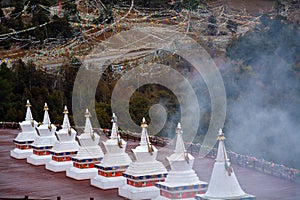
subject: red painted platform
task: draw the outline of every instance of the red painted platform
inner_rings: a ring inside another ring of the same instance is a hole
[[[120,196],[119,198],[117,189],[103,190],[90,186],[90,180],[78,181],[66,177],[65,173],[56,173],[46,170],[44,166],[33,166],[27,163],[26,160],[19,160],[9,157],[9,151],[12,150],[15,146],[12,140],[17,136],[18,130],[0,129],[0,198],[18,198],[23,197],[26,195],[31,198],[42,199],[56,199],[57,196],[60,196],[62,200],[74,199],[83,200],[92,197],[96,200],[113,200],[124,199]],[[300,184],[285,180],[235,165],[232,165],[243,189],[248,193],[256,196],[258,200],[283,200],[300,200]],[[209,158],[201,159],[196,158],[194,168],[201,180],[208,181],[213,167],[214,160]],[[171,150],[158,153],[158,160],[165,162],[165,156],[171,152]],[[138,144],[128,140],[127,149],[128,153],[130,149]],[[103,140],[105,136],[101,136],[101,140]]]

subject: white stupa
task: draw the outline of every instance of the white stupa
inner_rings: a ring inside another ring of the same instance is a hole
[[[166,169],[162,163],[156,160],[157,155],[158,151],[149,141],[147,130],[147,124],[144,117],[141,125],[142,131],[140,145],[134,149],[132,149],[134,155],[137,161],[132,162],[127,169],[123,174],[124,177],[126,177],[127,181],[125,185],[120,187],[118,191],[120,196],[122,196],[128,199],[150,199],[155,198],[159,196],[159,189],[154,185],[158,182],[164,181],[168,173]]]
[[[51,124],[51,123],[48,111],[49,109],[47,105],[47,103],[45,103],[44,108],[44,116],[42,125],[41,125],[36,129],[37,133],[37,136],[31,146],[33,150],[33,154],[32,154],[27,158],[27,162],[34,165],[43,165],[50,161],[52,157],[49,150],[52,149],[52,148],[54,144],[57,140],[55,135],[56,127],[55,125]]]
[[[194,199],[196,194],[203,194],[207,190],[208,182],[200,181],[194,170],[192,169],[194,162],[195,158],[191,154],[187,153],[185,147],[184,142],[182,136],[182,132],[181,125],[179,122],[176,130],[177,136],[175,149],[173,154],[167,158],[170,164],[171,168],[165,181],[166,182],[160,182],[155,185],[160,189],[160,196],[155,200],[179,199],[183,199],[190,200]]]
[[[21,128],[21,132],[18,135],[13,141],[16,146],[17,147],[10,151],[10,156],[17,159],[24,159],[31,155],[33,151],[30,145],[34,142],[34,140],[37,135],[35,128],[37,127],[38,123],[35,121],[33,119],[30,107],[32,107],[28,99],[27,102],[26,106],[27,108],[25,121],[19,123]]]
[[[86,120],[84,132],[79,136],[77,136],[80,147],[79,148],[77,155],[71,158],[73,162],[73,166],[70,168],[66,170],[66,175],[71,178],[78,180],[90,179],[95,177],[96,176],[98,171],[95,167],[94,165],[100,163],[103,157],[103,153],[102,150],[98,144],[100,139],[100,136],[93,131],[90,119],[90,114],[87,108],[85,115],[86,119]]]
[[[72,156],[76,155],[79,148],[78,142],[75,140],[77,132],[72,128],[71,128],[68,116],[68,110],[66,106],[65,106],[63,111],[64,115],[62,129],[57,132],[56,131],[57,140],[54,145],[51,151],[50,152],[52,156],[52,160],[51,160],[47,163],[46,164],[46,169],[47,169],[54,172],[60,172],[65,171],[73,165],[73,163],[71,160],[71,156]]]
[[[122,139],[118,133],[117,118],[113,112],[112,123],[112,130],[111,134],[110,139],[103,143],[106,150],[106,154],[104,155],[103,159],[100,164],[96,164],[95,166],[98,170],[98,174],[95,178],[91,179],[91,185],[95,186],[102,189],[107,189],[118,188],[126,183],[126,178],[121,175],[128,167],[131,162],[132,162],[129,156],[125,151],[127,142]]]
[[[217,155],[216,159],[210,180],[207,192],[204,194],[196,195],[196,199],[201,200],[213,200],[217,199],[224,200],[237,200],[235,199],[244,200],[249,200],[256,199],[256,197],[245,193],[240,186],[238,181],[227,157],[227,154],[225,148],[224,142],[225,138],[221,128],[219,131],[218,139],[219,143]]]

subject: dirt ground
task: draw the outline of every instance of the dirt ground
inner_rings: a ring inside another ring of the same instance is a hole
[[[273,0],[250,0],[252,1],[246,0],[227,0],[222,2],[226,5],[234,10],[245,11],[248,13],[256,15],[262,12],[266,13],[274,10],[275,5],[275,1]]]
[[[56,173],[46,170],[44,166],[34,166],[26,163],[26,160],[18,160],[14,159],[9,156],[9,151],[13,149],[14,145],[12,141],[17,135],[18,130],[0,129],[0,199],[13,198],[20,198],[26,195],[31,198],[40,199],[56,199],[57,196],[60,196],[62,200],[66,200],[70,199],[74,200],[88,200],[91,196],[96,200],[112,200],[123,199],[117,195],[117,189],[109,190],[103,190],[90,186],[89,180],[79,181],[66,177],[65,173]],[[278,199],[291,200],[296,200],[300,199],[300,184],[281,179],[267,175],[245,168],[233,164],[233,167],[242,187],[246,192],[257,196],[257,200],[274,200]],[[201,180],[209,181],[214,161],[215,160],[209,158],[201,159],[196,158],[194,168]],[[158,160],[165,160],[166,155],[168,150],[164,149],[158,156]],[[131,147],[138,145],[132,142],[128,142],[127,149],[128,153]]]

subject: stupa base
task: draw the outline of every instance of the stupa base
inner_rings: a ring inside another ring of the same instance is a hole
[[[49,162],[52,158],[52,156],[50,155],[38,156],[34,154],[33,154],[28,157],[27,158],[27,163],[34,165],[44,165]]]
[[[73,163],[72,161],[57,162],[53,160],[50,160],[50,162],[46,163],[46,169],[50,171],[57,172],[63,172],[72,167]]]
[[[97,187],[101,189],[111,189],[118,188],[126,184],[126,178],[122,176],[114,177],[109,177],[109,178],[102,176],[98,175],[92,179],[91,180],[91,185]]]
[[[66,170],[66,176],[72,178],[76,180],[81,180],[90,179],[94,178],[97,174],[98,170],[95,168],[80,169],[76,167],[73,167],[72,165],[72,167]]]
[[[167,198],[163,196],[158,196],[158,197],[151,200],[173,200],[173,198]],[[181,198],[179,199],[186,200],[195,200],[195,198]]]
[[[201,195],[196,195],[195,198],[197,200],[256,200],[256,197],[252,195],[246,194],[242,196],[238,197],[228,197],[222,198],[208,197],[204,195],[206,194],[199,194]]]
[[[160,196],[154,199],[155,200],[165,200],[178,199],[191,200],[195,200],[195,196],[199,194],[204,194],[205,191],[193,190],[184,190],[180,189],[182,190],[172,191],[167,191],[161,190],[160,192]]]
[[[162,199],[160,200],[169,199],[181,199],[188,200],[195,199],[195,196],[200,194],[204,194],[206,192],[208,185],[206,182],[200,181],[198,183],[181,185],[177,183],[176,186],[174,183],[173,185],[169,183],[165,182],[159,182],[155,185],[160,189],[160,198],[159,196],[156,200]]]
[[[119,187],[118,192],[119,196],[125,197],[125,198],[133,200],[152,199],[154,199],[159,196],[160,191],[157,187],[153,186],[145,187],[135,187],[127,184],[123,185],[125,186]]]
[[[33,154],[33,150],[31,149],[27,149],[23,150],[16,148],[14,148],[14,149],[10,151],[10,156],[16,159],[25,159],[29,157],[29,156]]]

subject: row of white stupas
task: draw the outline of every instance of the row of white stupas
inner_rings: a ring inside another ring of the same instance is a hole
[[[172,199],[185,199],[212,200],[221,199],[225,200],[234,199],[253,200],[255,196],[246,194],[241,188],[233,170],[227,157],[224,142],[225,138],[221,128],[218,136],[219,146],[209,185],[205,181],[200,181],[194,170],[192,169],[195,158],[190,154],[186,152],[182,135],[182,130],[179,122],[176,131],[177,136],[174,153],[167,158],[172,169],[168,172],[162,163],[156,160],[158,149],[149,142],[149,137],[147,131],[147,124],[144,117],[141,124],[142,130],[139,146],[132,150],[135,159],[133,162],[125,151],[127,143],[118,135],[117,119],[114,113],[112,119],[112,132],[110,138],[103,143],[105,155],[99,145],[100,136],[93,131],[88,110],[87,109],[85,114],[86,120],[84,132],[80,135],[70,126],[67,107],[64,108],[64,116],[62,129],[56,132],[56,127],[50,121],[47,103],[44,107],[44,116],[43,123],[37,127],[38,123],[34,121],[31,112],[29,100],[27,102],[27,109],[25,121],[20,123],[21,131],[14,141],[16,148],[10,152],[11,157],[18,159],[27,159],[27,162],[33,165],[45,165],[46,169],[55,172],[61,172],[66,171],[66,175],[71,178],[78,180],[90,179],[91,185],[103,189],[107,189],[118,188],[118,194],[128,199],[153,199],[157,200]]]

